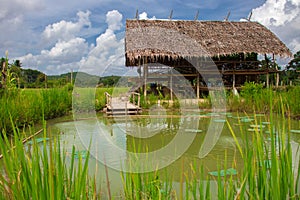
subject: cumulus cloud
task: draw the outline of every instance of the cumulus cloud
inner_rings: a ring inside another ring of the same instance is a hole
[[[300,50],[300,34],[299,36],[300,28],[300,0],[267,0],[263,5],[259,7],[252,10],[253,15],[251,20],[257,21],[264,25],[274,32],[288,47],[293,53],[295,53]]]
[[[34,55],[31,53],[27,55],[17,58],[22,62],[24,67],[34,68],[38,68],[43,71],[49,74],[54,74],[67,72],[71,69],[75,69],[79,67],[79,63],[82,58],[88,54],[90,47],[85,39],[78,36],[83,28],[92,26],[89,17],[92,12],[88,11],[84,12],[80,11],[77,14],[78,19],[76,22],[72,22],[63,20],[59,22],[48,25],[41,34],[45,44],[44,45],[45,49],[51,43],[50,48],[41,50],[39,54]]]
[[[54,74],[68,72],[72,69],[78,68],[80,60],[81,60],[83,55],[87,54],[89,48],[87,42],[82,38],[75,38],[68,41],[60,41],[53,47],[49,50],[42,50],[39,55],[35,55],[29,54],[22,57],[18,58],[23,64],[23,65],[27,66],[31,68],[40,69],[42,67],[47,67],[43,71],[50,74]]]
[[[148,19],[148,14],[146,12],[142,12],[144,13],[139,14],[139,19],[142,20],[148,20],[149,18]],[[150,17],[151,20],[155,20],[156,18],[154,15],[151,19]]]
[[[105,32],[97,37],[95,46],[93,46],[87,57],[83,58],[80,63],[80,70],[86,72],[100,75],[104,75],[108,73],[113,73],[114,69],[116,74],[120,74],[125,65],[124,54],[124,36],[121,32],[119,36],[114,32],[118,30],[122,27],[122,14],[116,10],[112,10],[114,11],[109,11],[106,15],[106,20],[108,27]]]
[[[120,30],[122,26],[122,14],[120,13],[116,10],[111,10],[113,11],[109,11],[106,15],[106,22],[108,25],[108,29],[113,31]]]
[[[77,56],[86,53],[88,49],[88,45],[85,40],[86,39],[80,38],[75,38],[68,41],[59,41],[54,47],[49,50],[42,50],[40,55],[44,57],[44,58],[48,58],[51,61],[60,61],[69,62],[74,61],[82,59]]]
[[[300,1],[298,0],[267,0],[263,5],[257,8],[252,10],[253,14],[252,20],[258,21],[267,26],[281,26],[287,23],[292,21],[297,17],[299,17],[300,9]]]
[[[106,17],[107,29],[96,38],[95,44],[89,45],[86,40],[78,36],[80,30],[86,26],[91,26],[91,22],[89,21],[90,11],[84,12],[81,11],[77,13],[78,19],[76,22],[71,22],[63,20],[59,22],[46,26],[42,34],[42,35],[45,40],[54,41],[54,44],[50,48],[42,50],[37,55],[29,54],[18,58],[23,64],[23,66],[38,69],[48,74],[57,74],[69,72],[72,68],[75,71],[82,71],[93,74],[102,75],[120,74],[125,69],[124,50],[124,32],[120,33],[116,33],[123,27],[122,21],[123,17],[117,10],[114,10],[107,12]]]
[[[59,22],[52,24],[48,25],[45,29],[42,34],[43,38],[48,42],[56,42],[60,40],[69,40],[73,38],[85,27],[90,27],[91,25],[91,21],[90,23],[89,17],[91,13],[90,11],[86,11],[86,12],[79,11],[77,14],[78,18],[78,21],[76,22],[67,21],[63,20]]]

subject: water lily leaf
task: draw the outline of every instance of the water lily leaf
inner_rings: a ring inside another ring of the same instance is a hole
[[[35,140],[36,143],[40,143],[44,141],[48,141],[50,139],[48,138],[37,138],[33,140],[27,142],[27,144],[31,144],[30,145],[34,143]]]
[[[291,133],[300,133],[300,130],[297,130],[293,129],[295,130],[290,130]]]
[[[224,119],[215,119],[213,120],[214,122],[223,123],[227,121]]]
[[[203,131],[199,129],[185,129],[186,132],[201,133]]]
[[[74,157],[77,159],[81,156],[82,159],[85,159],[87,157],[88,153],[88,151],[87,150],[84,150],[80,151],[75,151],[74,153]]]
[[[213,176],[218,176],[220,173],[220,176],[231,175],[237,175],[237,170],[233,169],[234,168],[230,168],[226,170],[215,171],[209,172],[208,173]]]

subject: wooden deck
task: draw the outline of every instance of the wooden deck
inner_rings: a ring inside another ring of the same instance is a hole
[[[122,97],[113,97],[109,94],[107,92],[105,93],[106,97],[106,106],[104,109],[107,115],[129,115],[138,114],[141,112],[140,103],[140,95],[137,93],[132,93],[128,96]],[[136,101],[130,102],[129,100],[131,96]],[[137,100],[136,100],[136,96],[137,96]]]

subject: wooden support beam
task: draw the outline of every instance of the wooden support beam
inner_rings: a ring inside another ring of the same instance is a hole
[[[200,97],[200,75],[198,72],[197,79],[197,99],[201,98]]]
[[[170,96],[172,102],[173,100],[173,70],[172,72],[173,68],[171,71],[170,82]]]
[[[267,70],[266,81],[266,87],[269,88],[269,64],[268,59],[266,54],[264,54],[266,63]]]
[[[235,71],[236,67],[236,63],[234,64],[233,75],[233,81],[232,86],[233,90],[235,87],[235,80],[236,82],[235,78],[236,80]]]
[[[144,68],[143,73],[144,81],[144,85],[143,83],[144,87],[144,96],[146,100],[147,92],[147,82],[148,70],[148,66],[146,62],[146,58],[145,57],[143,66]]]

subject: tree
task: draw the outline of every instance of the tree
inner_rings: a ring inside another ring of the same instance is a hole
[[[298,51],[295,55],[294,53],[294,58],[288,63],[287,68],[288,70],[292,69],[290,70],[295,70],[299,71],[300,69],[300,51]]]
[[[285,73],[284,73],[286,81],[294,81],[298,79],[299,78],[300,66],[300,51],[298,51],[295,55],[294,53],[294,58],[290,61],[286,67]]]

